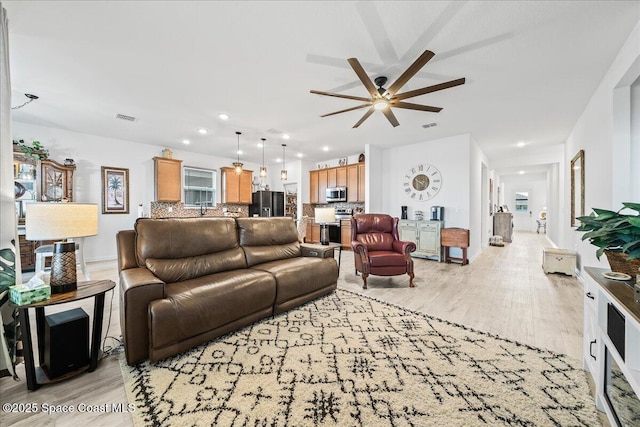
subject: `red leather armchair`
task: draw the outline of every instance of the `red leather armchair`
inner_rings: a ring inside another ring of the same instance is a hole
[[[356,273],[361,272],[364,284],[363,289],[367,289],[367,278],[370,274],[380,276],[390,276],[408,274],[410,278],[410,287],[414,287],[413,259],[410,257],[410,253],[416,251],[416,245],[412,242],[400,241],[398,231],[398,219],[385,214],[356,214],[351,220],[351,244],[354,254]]]

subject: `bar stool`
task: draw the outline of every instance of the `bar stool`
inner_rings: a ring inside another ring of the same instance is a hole
[[[35,267],[35,274],[45,270],[45,262],[47,257],[53,257],[53,251],[54,247],[53,243],[48,245],[42,245],[38,247],[35,251],[36,260]],[[82,272],[86,280],[90,280],[90,276],[85,263],[83,253],[78,242],[75,243],[77,265],[78,263],[81,267]]]

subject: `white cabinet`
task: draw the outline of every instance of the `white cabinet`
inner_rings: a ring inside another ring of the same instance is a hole
[[[410,241],[415,243],[417,248],[411,255],[415,257],[430,258],[435,257],[440,262],[442,261],[441,238],[441,230],[443,225],[443,221],[433,221],[399,220],[399,236],[401,241]]]
[[[605,269],[586,267],[584,278],[584,311],[583,368],[590,373],[594,380],[596,393],[595,399],[597,408],[605,412],[612,426],[621,425],[625,426],[634,425],[630,420],[637,420],[640,415],[640,303],[634,302],[634,292],[630,285],[631,281],[623,282],[606,279],[602,275]],[[614,413],[624,420],[619,424]],[[626,390],[623,399],[619,390]]]

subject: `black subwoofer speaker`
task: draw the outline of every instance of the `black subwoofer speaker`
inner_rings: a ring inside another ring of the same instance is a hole
[[[55,378],[89,365],[89,316],[80,307],[70,310],[46,316],[44,335],[45,339],[45,347],[43,368],[50,378]]]

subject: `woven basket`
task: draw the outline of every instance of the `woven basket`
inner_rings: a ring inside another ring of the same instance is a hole
[[[610,267],[613,272],[618,272],[628,274],[634,280],[639,273],[640,267],[640,259],[636,258],[636,259],[629,260],[627,255],[621,252],[617,252],[605,250],[604,252],[607,257]]]

